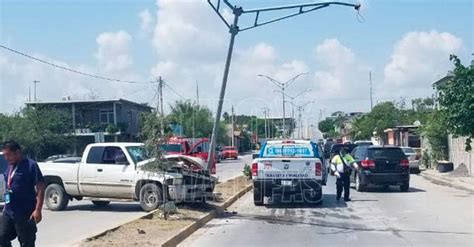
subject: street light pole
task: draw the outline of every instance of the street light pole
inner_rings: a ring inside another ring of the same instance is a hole
[[[301,73],[288,80],[288,81],[283,83],[272,78],[268,76],[259,74],[258,76],[261,77],[263,77],[267,79],[273,83],[278,87],[279,87],[282,94],[282,107],[283,111],[282,132],[282,138],[286,138],[286,124],[285,120],[286,116],[285,111],[285,89],[289,86],[293,84],[296,80],[297,78],[303,75],[308,74],[306,71],[305,73]]]
[[[311,91],[311,89],[309,88],[307,89],[306,89],[295,96],[293,96],[293,97],[287,94],[282,91],[281,91],[287,97],[291,99],[291,101],[283,101],[292,105],[292,121],[296,120],[295,119],[294,108],[295,107],[294,100],[299,97],[303,95],[305,93]],[[273,92],[280,92],[280,91],[276,90]],[[293,127],[293,124],[292,125]]]
[[[303,129],[302,131],[303,126],[302,119],[302,111],[304,111],[304,108],[306,105],[314,103],[314,101],[310,101],[298,106],[297,105],[298,117],[298,124],[299,124],[298,128],[298,132],[297,136],[302,139]]]
[[[285,92],[284,94],[285,87],[282,87],[282,104],[283,112],[282,133],[282,138],[284,139],[286,136],[286,131],[285,133],[286,128],[285,117],[286,119],[285,104]]]
[[[218,104],[217,110],[214,122],[207,162],[208,162],[207,169],[210,170],[213,164],[216,141],[222,108],[231,60],[235,37],[239,32],[251,29],[296,16],[334,5],[347,6],[355,8],[358,11],[361,5],[359,4],[353,4],[341,2],[331,2],[315,3],[295,4],[291,5],[256,9],[245,10],[241,7],[234,6],[229,3],[229,0],[222,0],[222,1],[227,7],[231,9],[234,16],[233,25],[229,24],[220,12],[221,0],[218,0],[216,6],[209,0],[208,3],[228,28],[231,35],[229,45],[225,66]],[[273,12],[281,10],[296,10],[296,13],[289,14],[269,20],[261,22],[259,20],[260,12]],[[255,19],[253,25],[239,29],[238,25],[239,17],[243,14],[255,14]]]

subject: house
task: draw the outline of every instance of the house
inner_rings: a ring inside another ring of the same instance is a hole
[[[95,142],[114,141],[137,141],[139,132],[140,120],[141,113],[150,113],[153,108],[147,105],[134,102],[123,99],[93,100],[72,100],[68,98],[64,98],[64,100],[58,101],[30,102],[25,104],[29,107],[51,107],[63,110],[71,115],[71,133],[78,137],[78,141],[81,145]]]
[[[419,125],[399,125],[401,126],[396,126],[392,128],[385,129],[383,133],[386,133],[385,144],[391,145],[402,146],[407,146],[415,148],[421,148],[421,138],[418,132]]]

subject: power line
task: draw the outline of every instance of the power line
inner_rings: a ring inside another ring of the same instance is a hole
[[[125,83],[137,84],[141,84],[156,83],[151,81],[149,82],[142,82],[125,80],[113,78],[106,77],[92,74],[76,70],[59,65],[33,56],[14,49],[7,47],[3,45],[0,45],[0,48],[2,48],[9,51],[14,53],[45,64],[51,66],[64,70],[74,73],[82,75],[91,77],[97,79],[105,80],[109,81]]]
[[[169,83],[165,83],[165,84],[167,87],[168,88],[175,94],[184,100],[185,100],[187,99],[176,91],[178,90],[176,90],[172,87],[171,87]]]

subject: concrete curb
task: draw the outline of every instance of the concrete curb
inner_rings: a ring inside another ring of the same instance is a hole
[[[180,230],[180,232],[166,240],[161,246],[164,247],[168,247],[177,246],[181,242],[207,223],[216,217],[219,213],[223,211],[230,206],[241,197],[245,194],[252,189],[253,185],[251,184],[249,185],[227,200],[220,206],[216,209],[208,213],[196,221],[187,226]]]
[[[433,182],[437,183],[441,185],[446,185],[451,187],[454,188],[471,192],[472,193],[474,193],[474,188],[472,187],[461,185],[454,182],[450,179],[447,179],[443,178],[433,175],[431,175],[428,173],[421,172],[420,175],[422,177]]]

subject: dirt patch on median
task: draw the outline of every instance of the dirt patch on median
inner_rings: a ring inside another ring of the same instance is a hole
[[[196,221],[207,213],[213,210],[234,195],[251,184],[251,181],[242,176],[216,185],[215,191],[219,194],[213,202],[203,203],[195,203],[177,204],[178,209],[177,214],[169,215],[168,220],[163,219],[162,212],[157,212],[147,219],[139,219],[123,225],[116,229],[108,232],[96,238],[83,241],[80,246],[128,246],[132,245],[141,246],[154,246],[161,245],[164,241],[178,233],[181,229]]]

